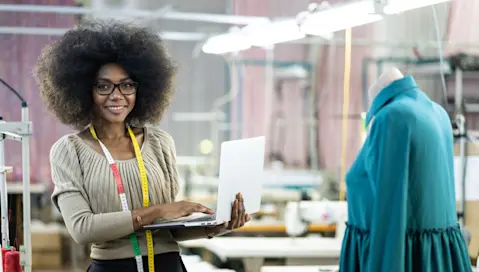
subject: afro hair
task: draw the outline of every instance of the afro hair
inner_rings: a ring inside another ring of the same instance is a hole
[[[139,83],[134,109],[128,116],[126,122],[137,125],[151,124],[158,123],[171,101],[173,94],[173,82],[176,68],[165,48],[164,43],[158,34],[146,28],[116,21],[95,21],[85,22],[68,31],[62,37],[45,48],[38,60],[35,72],[36,77],[42,96],[48,107],[62,123],[73,126],[78,129],[83,128],[93,122],[93,107],[92,88],[99,70],[104,64],[113,63],[120,65],[129,75],[132,79]]]

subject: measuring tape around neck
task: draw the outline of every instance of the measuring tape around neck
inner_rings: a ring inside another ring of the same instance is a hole
[[[130,211],[128,205],[124,188],[118,168],[115,161],[106,147],[99,139],[94,129],[93,125],[90,126],[90,131],[93,138],[98,141],[112,170],[118,189],[123,211]],[[146,170],[139,145],[135,135],[130,127],[128,125],[127,128],[128,132],[133,144],[136,159],[138,164],[141,182],[143,201],[143,207],[149,207],[149,197],[148,182]],[[148,264],[148,268],[149,272],[155,272],[154,255],[153,239],[151,230],[147,230],[145,233],[147,242]],[[140,248],[137,237],[134,232],[130,236],[130,240],[133,247],[138,272],[143,272],[143,262]]]

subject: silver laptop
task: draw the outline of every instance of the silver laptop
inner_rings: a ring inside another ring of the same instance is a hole
[[[231,220],[231,213],[232,205],[238,192],[242,193],[244,201],[245,209],[246,213],[251,214],[257,213],[260,209],[262,192],[264,160],[265,150],[265,136],[222,142],[221,149],[216,211],[214,215],[206,215],[202,213],[196,213],[190,216],[180,218],[172,220],[159,222],[151,225],[144,226],[144,229],[150,230],[164,228],[185,227],[214,226],[222,224]]]

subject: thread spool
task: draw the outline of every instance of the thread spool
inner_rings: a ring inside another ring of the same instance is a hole
[[[6,248],[2,248],[1,250],[2,262],[2,266],[3,270],[1,271],[5,271],[5,266],[6,254],[8,251],[12,251],[11,250]]]
[[[20,252],[16,251],[8,251],[7,253],[6,251],[5,270],[3,271],[8,272],[22,272],[22,269],[20,263]]]
[[[5,271],[5,267],[6,253],[10,251],[14,251],[16,250],[15,247],[8,247],[0,249],[3,251],[1,251],[2,257],[2,265],[3,271]]]

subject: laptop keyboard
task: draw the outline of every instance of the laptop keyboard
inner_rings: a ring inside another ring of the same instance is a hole
[[[187,220],[187,222],[199,222],[208,221],[212,221],[216,219],[216,217],[213,213],[213,215],[207,215],[196,218],[195,219]]]

